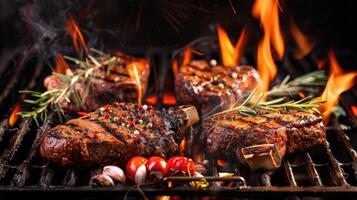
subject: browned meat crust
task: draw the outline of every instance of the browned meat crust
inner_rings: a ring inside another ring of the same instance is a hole
[[[243,93],[251,92],[259,83],[259,76],[257,71],[253,67],[249,66],[226,67],[219,65],[213,66],[202,60],[195,60],[186,65],[182,66],[179,73],[176,75],[175,86],[176,94],[179,100],[186,104],[191,104],[196,106],[200,110],[202,115],[205,116],[221,111],[229,107],[238,100],[242,98]]]
[[[93,72],[93,77],[90,83],[87,97],[84,101],[82,107],[78,108],[73,104],[68,105],[67,102],[63,101],[63,107],[70,110],[81,111],[93,111],[101,106],[117,102],[137,102],[138,95],[137,86],[134,80],[130,76],[128,69],[134,62],[138,72],[139,78],[142,88],[142,94],[145,95],[147,88],[150,71],[149,63],[145,59],[135,58],[122,53],[116,53],[113,55],[117,58],[119,65],[113,66],[105,65]],[[60,83],[55,76],[48,76],[45,80],[44,84],[47,89],[57,88]],[[85,86],[78,84],[76,89],[82,97]]]
[[[228,161],[239,161],[247,164],[253,169],[263,168],[264,169],[273,169],[279,166],[282,159],[286,152],[291,153],[299,151],[303,151],[313,146],[324,143],[326,139],[325,132],[325,128],[322,122],[321,116],[315,114],[292,110],[281,110],[280,113],[260,113],[256,116],[252,117],[248,116],[244,116],[236,112],[227,113],[218,115],[203,122],[203,130],[199,138],[199,141],[208,157],[212,158],[221,159]]]
[[[183,138],[182,130],[198,121],[198,115],[196,109],[192,106],[182,106],[178,108],[160,111],[155,109],[150,106],[139,106],[136,104],[115,103],[117,104],[102,107],[94,112],[77,119],[70,120],[64,124],[56,126],[47,133],[43,139],[40,148],[41,155],[48,160],[58,165],[66,167],[85,167],[109,164],[116,164],[123,165],[134,156],[158,156],[167,157],[176,153],[178,149],[178,144]]]

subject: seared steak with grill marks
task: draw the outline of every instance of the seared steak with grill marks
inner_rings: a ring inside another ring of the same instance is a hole
[[[74,104],[68,104],[64,99],[61,106],[69,110],[84,111],[93,111],[99,107],[108,104],[116,102],[136,102],[138,97],[137,87],[136,83],[130,75],[129,68],[132,68],[134,64],[137,69],[142,89],[143,97],[146,92],[150,70],[149,65],[145,59],[136,58],[120,53],[116,53],[112,55],[118,65],[112,66],[103,63],[103,67],[97,69],[92,73],[93,77],[90,82],[87,97],[79,109]],[[44,86],[49,90],[59,87],[60,81],[58,77],[51,75],[45,79]],[[75,85],[78,92],[82,97],[86,82],[84,85],[79,84]],[[68,69],[66,74],[70,76],[74,73]]]
[[[249,66],[226,67],[213,63],[209,64],[205,61],[199,60],[195,60],[186,65],[182,66],[179,73],[176,75],[175,86],[176,94],[179,100],[180,100],[185,104],[191,104],[199,108],[203,117],[227,109],[234,103],[241,99],[244,93],[248,93],[258,86],[259,82],[259,76],[257,71],[253,67]]]
[[[178,150],[178,144],[183,138],[183,133],[185,129],[198,121],[198,114],[194,106],[181,106],[175,109],[173,108],[166,110],[159,111],[150,106],[127,103],[116,103],[113,105],[107,105],[95,111],[77,119],[72,119],[68,121],[63,125],[59,125],[48,131],[42,141],[40,148],[41,155],[48,160],[58,165],[66,167],[85,167],[109,164],[115,164],[124,165],[128,160],[134,156],[159,156],[166,157],[174,155]]]
[[[279,167],[281,161],[286,152],[291,153],[299,151],[303,151],[318,144],[322,144],[326,141],[325,128],[320,115],[294,110],[281,110],[280,113],[268,113],[260,112],[256,117],[244,116],[236,112],[225,113],[219,114],[203,121],[203,130],[199,138],[199,142],[205,150],[207,156],[228,161],[238,160],[242,163],[248,164],[251,169],[273,169]]]

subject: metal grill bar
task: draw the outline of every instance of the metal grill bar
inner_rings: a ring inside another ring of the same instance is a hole
[[[284,167],[285,174],[288,180],[289,185],[292,186],[297,186],[297,185],[292,169],[290,163],[286,158],[283,163]]]
[[[0,179],[4,177],[7,172],[7,169],[9,169],[3,166],[8,165],[9,165],[11,161],[12,161],[19,147],[20,146],[25,135],[30,129],[31,120],[26,120],[21,123],[20,128],[13,137],[10,142],[10,144],[9,148],[4,151],[0,158],[1,162],[2,160],[2,165],[0,165]]]
[[[305,153],[304,157],[305,159],[306,166],[308,174],[309,177],[312,184],[313,185],[322,186],[322,182],[320,177],[317,171],[313,162],[309,153]]]

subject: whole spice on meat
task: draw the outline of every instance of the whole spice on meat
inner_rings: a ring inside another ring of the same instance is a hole
[[[163,110],[159,110],[148,106],[146,110],[137,104],[127,103],[115,103],[93,112],[76,119],[72,119],[68,121],[63,125],[59,125],[48,131],[41,140],[40,152],[43,157],[55,164],[65,167],[72,167],[79,168],[103,165],[119,165],[128,162],[132,157],[139,156],[149,157],[156,156],[167,158],[178,153],[179,145],[183,138],[186,128],[198,122],[199,118],[195,107],[191,106],[180,106],[176,108],[171,108]],[[132,121],[138,120],[139,116],[143,123],[134,123],[134,126],[126,126]],[[115,117],[118,117],[117,121],[111,120]],[[104,117],[107,114],[111,116],[108,118]]]
[[[261,169],[275,169],[279,167],[285,154],[299,151],[303,151],[316,145],[323,144],[326,142],[325,128],[322,122],[321,114],[315,109],[323,102],[319,98],[311,99],[307,98],[297,101],[291,101],[285,102],[280,99],[273,100],[266,102],[256,102],[251,105],[248,103],[249,97],[245,104],[229,110],[218,113],[204,120],[202,132],[199,137],[199,141],[208,157],[232,162],[238,161],[249,166],[252,170]]]
[[[203,118],[231,107],[236,102],[243,99],[243,95],[250,92],[259,85],[260,79],[257,71],[252,66],[245,66],[227,67],[217,64],[217,61],[211,59],[210,64],[205,61],[199,60],[193,60],[189,64],[181,66],[180,71],[175,78],[175,90],[178,98],[182,103],[195,105],[200,111],[203,117]]]

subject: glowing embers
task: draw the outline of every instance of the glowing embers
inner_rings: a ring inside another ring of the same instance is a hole
[[[247,39],[247,32],[246,28],[243,28],[243,29],[238,40],[236,45],[234,47],[228,35],[226,32],[222,27],[218,25],[217,28],[218,37],[223,65],[229,67],[234,67],[238,65],[239,64],[239,60],[242,54],[244,46],[245,46]]]
[[[327,125],[329,118],[331,114],[334,110],[338,102],[339,98],[340,95],[344,92],[348,90],[353,86],[357,72],[344,72],[337,60],[334,52],[331,50],[328,55],[330,67],[330,74],[325,88],[321,96],[322,99],[326,99],[326,103],[322,104],[319,109],[322,113],[323,120],[325,124],[326,125]]]
[[[19,101],[15,106],[10,115],[8,122],[9,126],[12,127],[15,125],[18,119],[18,117],[17,112],[18,114],[21,110],[21,105]]]
[[[156,105],[158,102],[158,96],[156,95],[152,95],[147,97],[146,96],[145,102],[146,102],[152,105]]]
[[[277,68],[273,58],[271,44],[276,54],[279,59],[282,59],[285,51],[284,42],[282,34],[280,28],[279,19],[278,0],[256,0],[252,10],[252,15],[259,19],[260,19],[264,30],[264,34],[263,39],[259,42],[258,46],[257,59],[257,67],[262,80],[262,84],[260,88],[262,92],[268,91],[270,83],[273,80],[277,73]]]

